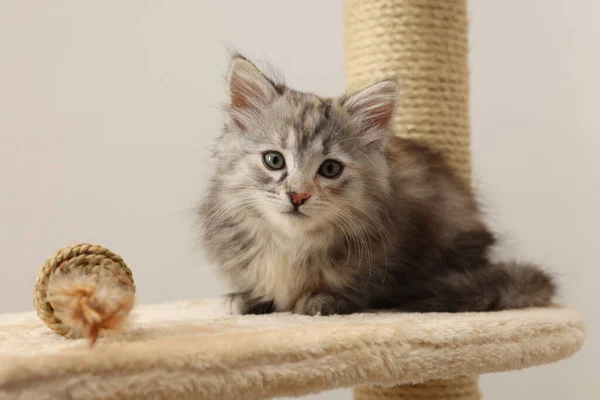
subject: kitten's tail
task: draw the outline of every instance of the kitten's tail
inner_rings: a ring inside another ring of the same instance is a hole
[[[552,277],[536,265],[513,262],[503,262],[467,271],[454,271],[447,275],[417,286],[409,298],[400,299],[398,306],[407,311],[437,312],[494,311],[498,310],[549,306],[557,289]]]

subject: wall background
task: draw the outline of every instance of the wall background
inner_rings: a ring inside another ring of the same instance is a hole
[[[227,47],[236,47],[254,59],[267,60],[285,73],[288,82],[297,88],[333,95],[344,90],[342,0],[290,2],[275,1],[129,1],[81,2],[73,0],[39,1],[3,0],[0,7],[0,312],[29,311],[34,275],[45,258],[62,246],[83,241],[103,244],[123,256],[134,272],[141,303],[216,296],[225,290],[205,262],[196,245],[193,212],[210,171],[209,147],[220,130],[219,104],[224,98],[223,76],[227,66]],[[600,77],[599,25],[600,3],[583,0],[477,1],[471,1],[472,126],[475,175],[492,222],[506,238],[506,251],[544,263],[557,274],[563,285],[562,300],[583,312],[590,332],[583,352],[564,362],[531,370],[482,377],[485,399],[594,399],[600,392],[600,362],[598,294],[600,248],[597,244],[600,219],[599,103]],[[311,397],[325,399],[349,399],[347,390]]]

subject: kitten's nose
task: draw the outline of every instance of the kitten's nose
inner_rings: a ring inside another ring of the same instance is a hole
[[[297,208],[303,204],[304,204],[306,200],[308,200],[311,196],[310,194],[306,193],[288,192],[288,195],[290,200],[293,205]]]

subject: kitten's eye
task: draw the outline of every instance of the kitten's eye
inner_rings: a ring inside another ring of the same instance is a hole
[[[329,179],[333,179],[339,177],[343,171],[343,167],[341,163],[337,161],[333,160],[325,160],[319,168],[318,172],[320,175]]]
[[[268,151],[263,154],[263,162],[268,169],[275,170],[279,170],[285,168],[285,162],[284,158],[282,154],[276,151]]]

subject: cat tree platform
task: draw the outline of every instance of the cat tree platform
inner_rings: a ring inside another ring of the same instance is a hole
[[[51,331],[34,312],[0,315],[0,399],[173,399],[258,399],[309,394],[337,388],[354,387],[356,399],[393,398],[394,389],[379,388],[375,395],[367,385],[387,386],[436,380],[427,385],[403,386],[404,398],[451,399],[478,399],[479,395],[475,375],[519,369],[558,361],[575,353],[584,341],[584,330],[580,316],[576,311],[560,307],[485,313],[438,314],[376,312],[346,316],[314,317],[285,314],[254,316],[231,315],[221,300],[157,304],[134,307],[130,328],[99,340],[92,349],[87,340],[67,339]],[[415,391],[431,393],[426,397],[409,397]]]

